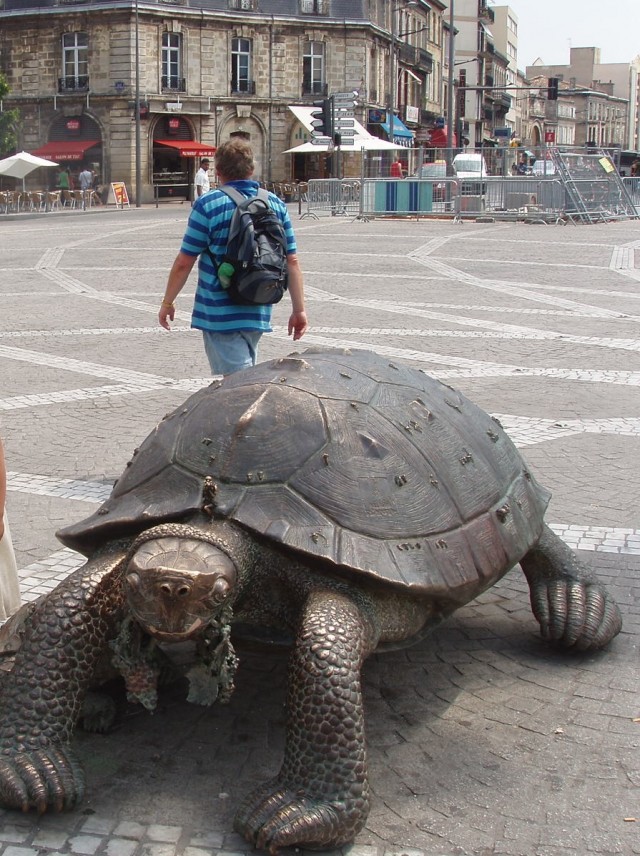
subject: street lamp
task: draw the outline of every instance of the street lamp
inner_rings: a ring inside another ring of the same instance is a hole
[[[135,201],[136,208],[141,208],[141,127],[140,104],[140,62],[139,39],[139,27],[138,0],[135,0]]]
[[[454,138],[454,73],[455,51],[455,19],[454,0],[449,0],[449,23],[448,80],[447,103],[447,173],[452,174]]]
[[[392,0],[391,11],[391,36],[389,66],[389,94],[388,111],[389,115],[388,120],[390,131],[390,142],[394,141],[395,112],[397,91],[396,68],[396,54],[398,34],[396,14],[399,8],[405,8],[416,7],[420,4],[415,0]]]

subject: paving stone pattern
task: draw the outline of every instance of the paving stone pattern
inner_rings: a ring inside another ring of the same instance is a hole
[[[373,808],[366,827],[347,851],[352,856],[627,856],[640,853],[640,713],[638,666],[640,595],[640,270],[634,266],[640,235],[637,222],[575,227],[406,221],[295,220],[307,287],[311,345],[375,348],[457,386],[503,423],[542,483],[554,491],[547,520],[593,566],[619,600],[625,628],[606,653],[583,655],[558,654],[541,643],[529,608],[527,588],[518,567],[421,644],[409,649],[375,655],[365,664],[364,677]],[[169,203],[165,207],[0,218],[0,430],[5,441],[9,473],[8,507],[25,601],[49,591],[83,562],[55,540],[55,529],[88,515],[107,495],[132,452],[160,418],[209,380],[199,334],[189,329],[194,278],[179,300],[175,327],[169,335],[156,326],[157,308],[189,211]],[[86,856],[230,856],[251,850],[232,830],[234,807],[247,789],[277,772],[283,745],[287,653],[243,644],[236,692],[229,706],[204,709],[185,704],[180,686],[167,691],[153,717],[119,699],[118,727],[108,735],[77,734],[77,748],[87,770],[87,799],[71,814],[38,816],[0,811],[0,856],[75,854]],[[265,359],[289,353],[287,300],[274,310],[274,332],[264,338],[260,354]]]

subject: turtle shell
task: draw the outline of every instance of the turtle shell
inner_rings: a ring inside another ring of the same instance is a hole
[[[231,519],[249,531],[306,557],[317,568],[330,567],[351,573],[355,572],[427,593],[441,592],[464,600],[491,584],[522,558],[539,537],[550,494],[538,485],[499,423],[457,391],[423,373],[371,352],[310,349],[239,372],[194,394],[156,427],[139,448],[105,504],[91,517],[58,533],[62,543],[88,553],[112,538],[140,531],[159,522],[184,518],[208,505],[215,517]]]

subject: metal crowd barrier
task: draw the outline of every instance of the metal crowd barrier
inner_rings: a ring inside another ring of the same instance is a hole
[[[511,219],[538,219],[547,222],[556,222],[563,217],[566,206],[566,194],[561,180],[553,178],[535,177],[487,177],[484,183],[486,189],[482,198],[484,212],[498,218]]]
[[[416,217],[432,215],[447,216],[456,216],[460,211],[460,180],[442,177],[431,179],[408,178],[404,179],[363,179],[359,216],[363,218],[372,218],[378,216],[393,215],[409,217]]]
[[[359,179],[318,179],[309,181],[306,199],[306,210],[299,209],[302,217],[349,215],[363,219],[387,216],[412,217],[448,217],[456,219],[475,218],[481,215],[489,215],[499,219],[537,219],[555,223],[562,218],[567,205],[566,193],[561,180],[554,178],[505,178],[485,176],[479,179],[443,178],[420,179],[416,178],[394,179],[363,178]]]
[[[306,211],[301,214],[301,218],[308,216],[317,217],[322,214],[332,216],[343,215],[358,216],[360,207],[360,189],[361,183],[359,179],[331,179],[314,179],[309,181],[306,194]]]
[[[635,208],[636,213],[640,214],[640,177],[623,177],[622,182]]]

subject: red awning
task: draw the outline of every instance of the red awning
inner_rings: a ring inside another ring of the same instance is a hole
[[[178,151],[182,157],[206,157],[215,155],[216,148],[193,140],[154,140],[154,145],[160,145],[172,148]]]
[[[100,144],[100,140],[75,140],[73,141],[68,141],[50,142],[31,153],[36,156],[50,159],[56,161],[79,161],[83,159],[86,151],[91,148]]]

